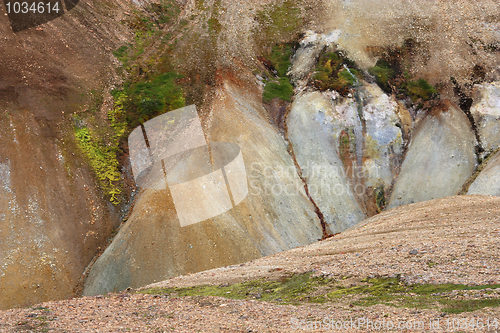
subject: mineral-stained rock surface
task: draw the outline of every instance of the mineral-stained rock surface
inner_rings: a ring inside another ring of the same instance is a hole
[[[496,82],[480,84],[475,86],[475,90],[474,103],[471,108],[471,113],[474,118],[475,124],[483,147],[486,152],[490,152],[496,149],[500,146],[500,82]]]
[[[75,132],[82,124],[118,141],[112,150],[103,139],[100,144],[113,152],[104,158],[120,156],[113,178],[127,178],[127,147],[110,130],[111,90],[132,86],[147,87],[154,76],[172,70],[184,76],[174,83],[182,98],[198,105],[208,141],[235,143],[241,148],[246,167],[249,196],[234,209],[207,221],[181,228],[172,198],[167,190],[142,189],[130,211],[129,219],[91,269],[85,284],[86,295],[139,286],[173,276],[241,262],[314,242],[327,232],[339,232],[384,209],[391,193],[390,207],[457,194],[476,167],[474,128],[487,154],[493,152],[500,143],[498,82],[479,84],[471,110],[475,127],[462,111],[451,105],[438,108],[421,120],[420,102],[399,101],[373,84],[370,69],[387,54],[396,50],[411,79],[424,79],[439,89],[440,98],[458,102],[463,98],[453,88],[494,81],[498,60],[497,54],[499,5],[493,0],[474,1],[458,0],[424,1],[313,0],[295,1],[256,0],[178,1],[123,0],[101,1],[81,1],[69,12],[45,24],[15,33],[11,29],[3,4],[0,13],[0,309],[79,295],[89,264],[104,247],[119,222],[119,209],[125,215],[128,206],[111,206],[93,167],[75,141]],[[318,56],[328,46],[355,62],[356,78],[340,93],[310,91]],[[270,124],[256,81],[265,86],[278,78],[267,53],[286,43],[295,53],[287,76],[266,87],[286,99],[274,98],[271,115],[281,132]],[[470,186],[470,192],[498,194],[498,157],[494,157]],[[168,104],[164,89],[145,88],[145,94],[135,102],[147,107]],[[145,115],[127,108],[121,136],[126,134],[128,121],[141,122],[170,108],[160,108]],[[371,252],[361,259],[373,265]],[[148,9],[129,6],[156,3]],[[151,93],[159,95],[157,101],[148,100]],[[411,256],[421,253],[412,247]],[[123,192],[133,191],[132,183]],[[385,243],[379,237],[375,246]],[[196,171],[188,165],[185,172]],[[105,100],[95,104],[95,97]]]
[[[413,136],[392,193],[389,205],[391,207],[449,196],[458,194],[466,180],[472,175],[476,165],[475,147],[476,143],[475,138],[469,122],[465,114],[453,105],[443,104],[423,119]]]
[[[348,179],[338,152],[338,137],[343,119],[334,119],[331,101],[319,92],[305,93],[296,99],[288,116],[287,126],[289,139],[292,145],[297,162],[308,185],[310,194],[323,214],[331,232],[340,232],[362,220],[365,216],[353,193],[352,186]]]
[[[322,237],[321,225],[312,205],[305,193],[303,184],[297,173],[293,160],[287,151],[285,142],[274,127],[264,118],[265,112],[260,101],[258,90],[251,90],[248,86],[243,89],[240,82],[225,79],[217,91],[212,107],[213,111],[208,122],[210,142],[236,142],[242,150],[248,179],[249,193],[247,198],[233,210],[216,217],[181,229],[171,197],[166,190],[146,190],[140,194],[130,218],[114,239],[112,243],[92,267],[84,289],[85,295],[92,295],[125,289],[130,286],[137,287],[174,276],[241,262],[313,242]]]
[[[0,5],[0,237],[0,308],[28,305],[51,299],[60,299],[76,295],[82,273],[119,221],[117,211],[102,194],[93,174],[80,157],[79,150],[75,147],[71,114],[82,110],[88,90],[101,89],[112,76],[113,59],[110,50],[127,36],[122,25],[117,23],[126,2],[111,1],[105,6],[94,7],[99,1],[84,2],[63,16],[39,27],[15,33],[11,30],[8,18],[4,13],[4,4]],[[116,11],[116,17],[107,16]]]
[[[500,151],[493,156],[488,161],[485,167],[470,186],[468,190],[468,194],[476,194],[489,195],[500,196]]]
[[[364,83],[359,89],[359,100],[353,97],[342,98],[333,92],[322,93],[318,92],[305,93],[298,96],[292,106],[287,125],[289,139],[293,147],[297,161],[309,187],[309,191],[323,214],[332,232],[340,232],[360,221],[365,215],[372,215],[384,207],[376,207],[377,201],[380,206],[385,199],[385,192],[390,189],[403,157],[403,141],[402,122],[400,118],[400,105],[377,86],[373,84]]]

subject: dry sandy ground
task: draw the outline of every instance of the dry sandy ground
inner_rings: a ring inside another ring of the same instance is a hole
[[[176,278],[151,286],[156,287],[181,287],[197,285],[234,283],[257,278],[277,278],[293,273],[300,273],[314,271],[333,277],[356,276],[360,277],[401,275],[403,279],[410,283],[439,283],[484,284],[500,283],[500,197],[468,196],[460,196],[411,205],[390,210],[371,218],[349,230],[328,240],[275,255],[259,259],[246,264],[216,269]],[[429,262],[437,263],[431,269],[428,264]]]
[[[393,276],[400,274],[402,279],[410,283],[500,284],[500,197],[462,196],[415,204],[385,212],[352,229],[325,241],[240,265],[217,269],[172,279],[153,286],[187,286],[207,284],[227,284],[260,278],[275,279],[294,273],[309,272],[334,278],[358,279],[373,276]],[[489,308],[453,315],[430,309],[417,310],[382,305],[358,306],[343,301],[321,304],[283,305],[255,300],[233,300],[211,297],[177,297],[129,293],[45,303],[38,307],[0,312],[0,331],[109,332],[146,332],[283,332],[308,331],[316,327],[316,331],[434,331],[438,332],[463,331],[500,331],[500,307]],[[346,326],[332,330],[331,319]],[[481,293],[471,292],[473,298],[489,297]]]

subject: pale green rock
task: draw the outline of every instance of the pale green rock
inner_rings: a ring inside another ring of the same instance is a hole
[[[402,205],[455,195],[459,193],[463,185],[472,174],[476,166],[476,159],[475,150],[476,140],[466,115],[460,110],[453,106],[449,106],[446,110],[437,110],[425,117],[420,123],[410,143],[407,154],[396,182],[389,203],[390,208]]]
[[[500,150],[488,162],[486,166],[479,174],[472,184],[469,186],[468,194],[476,194],[487,195],[500,196]]]
[[[480,84],[475,86],[474,103],[471,108],[471,114],[473,115],[483,148],[487,152],[495,151],[500,145],[500,82],[496,82]]]

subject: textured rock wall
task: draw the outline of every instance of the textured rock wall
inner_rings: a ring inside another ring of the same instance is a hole
[[[119,220],[116,210],[104,197],[94,180],[94,176],[82,160],[73,142],[73,126],[70,115],[86,106],[85,96],[89,90],[101,88],[112,76],[111,66],[113,62],[110,52],[127,36],[118,22],[128,1],[111,1],[104,5],[99,1],[83,2],[67,14],[37,28],[13,33],[4,10],[4,5],[0,5],[0,214],[0,308],[29,305],[44,301],[74,296],[85,268],[104,244]]]
[[[84,295],[92,295],[120,290],[130,286],[137,287],[178,275],[242,262],[313,242],[322,237],[321,225],[307,196],[292,159],[287,151],[285,142],[274,127],[266,120],[258,89],[247,83],[224,79],[220,85],[210,106],[211,111],[210,118],[205,121],[209,141],[238,143],[242,151],[248,177],[249,193],[247,198],[235,208],[223,214],[196,224],[181,228],[172,200],[167,190],[146,190],[140,193],[129,220],[121,229],[111,244],[93,266],[85,285]]]
[[[334,92],[309,92],[297,96],[291,108],[287,124],[289,138],[313,198],[326,218],[332,232],[340,232],[360,221],[367,215],[372,215],[381,210],[386,193],[390,190],[403,158],[404,138],[400,113],[406,110],[374,84],[363,83],[359,90],[360,101],[352,97],[343,98]]]
[[[468,194],[476,194],[487,195],[500,196],[500,152],[497,152],[487,163],[484,169],[479,173],[477,177],[474,181],[470,186],[468,190]]]
[[[323,10],[321,19],[307,17],[308,27],[332,32],[322,36],[310,34],[301,45],[290,75],[299,88],[288,119],[288,138],[293,151],[289,154],[286,140],[269,124],[256,83],[233,80],[230,73],[223,73],[212,101],[205,106],[211,111],[204,121],[209,140],[236,142],[242,149],[246,164],[250,194],[238,207],[220,216],[196,225],[180,228],[169,191],[145,190],[140,194],[128,222],[92,268],[85,286],[86,295],[139,286],[172,276],[240,262],[313,242],[322,236],[320,220],[311,199],[323,215],[331,232],[342,231],[382,208],[379,201],[392,191],[390,207],[455,194],[474,171],[476,163],[474,134],[464,113],[450,105],[426,116],[412,133],[414,119],[399,103],[372,84],[364,83],[356,89],[356,95],[343,98],[334,93],[307,92],[304,81],[310,73],[322,48],[335,41],[364,67],[373,65],[381,47],[402,45],[405,39],[417,40],[412,72],[439,83],[455,75],[462,84],[472,79],[471,64],[478,64],[488,73],[498,59],[488,50],[498,38],[497,22],[490,20],[499,9],[494,1],[473,2],[441,1],[429,6],[427,2],[347,1],[321,1],[309,14]],[[130,1],[84,1],[68,14],[37,29],[27,30],[14,35],[0,5],[0,143],[0,307],[8,307],[75,295],[82,272],[105,241],[118,221],[116,210],[107,202],[72,142],[73,128],[70,115],[81,110],[88,101],[82,96],[92,89],[107,89],[114,80],[112,52],[130,38],[120,23]],[[270,1],[225,1],[221,2],[220,20],[221,32],[211,51],[218,65],[238,66],[240,58],[254,65],[258,51],[254,40],[256,11],[269,8]],[[490,153],[498,147],[498,83],[480,85],[471,111],[484,148]],[[498,160],[496,156],[478,176],[468,191],[486,194],[497,194]],[[193,57],[185,66],[198,66],[203,63],[203,52],[190,52]],[[401,171],[400,167],[409,135],[413,134]],[[193,1],[185,6],[199,15],[199,10]],[[186,39],[192,50],[200,45]]]
[[[477,129],[482,146],[486,153],[490,153],[500,146],[500,82],[496,82],[480,84],[475,86],[474,97],[474,103],[470,110],[475,122],[475,125]]]
[[[391,207],[455,195],[459,193],[463,185],[472,174],[476,166],[476,159],[475,150],[476,140],[469,121],[463,112],[451,104],[444,104],[423,119],[411,140],[401,171],[395,183],[389,205]]]
[[[312,92],[297,97],[291,109],[287,122],[288,136],[305,181],[308,185],[310,194],[320,209],[331,232],[336,233],[344,230],[362,220],[365,216],[353,193],[353,189],[344,169],[338,150],[338,140],[342,119],[336,118],[331,101],[320,92]]]

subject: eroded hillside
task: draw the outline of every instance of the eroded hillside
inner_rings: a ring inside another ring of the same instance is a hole
[[[238,263],[312,243],[345,230],[389,207],[465,193],[500,195],[498,185],[499,103],[498,72],[498,6],[493,2],[438,1],[430,7],[426,1],[290,1],[171,0],[130,2],[84,2],[65,15],[39,27],[13,34],[6,17],[1,16],[0,103],[1,117],[0,182],[0,307],[10,307],[78,295],[83,287],[89,295],[141,286],[175,276]],[[181,228],[169,191],[135,187],[129,164],[127,135],[135,128],[161,114],[191,104],[196,104],[208,142],[231,142],[239,145],[248,172],[249,196],[233,210],[195,225]]]
[[[113,1],[109,2],[91,1],[81,5],[62,17],[38,27],[14,33],[11,28],[2,3],[0,11],[0,203],[0,308],[32,304],[46,300],[71,297],[77,294],[82,272],[106,241],[120,221],[118,209],[109,203],[75,142],[73,116],[92,107],[91,92],[106,90],[119,79],[114,71],[115,61],[111,52],[131,35],[119,21],[128,7],[128,2]],[[102,118],[101,110],[95,110],[95,117]]]

